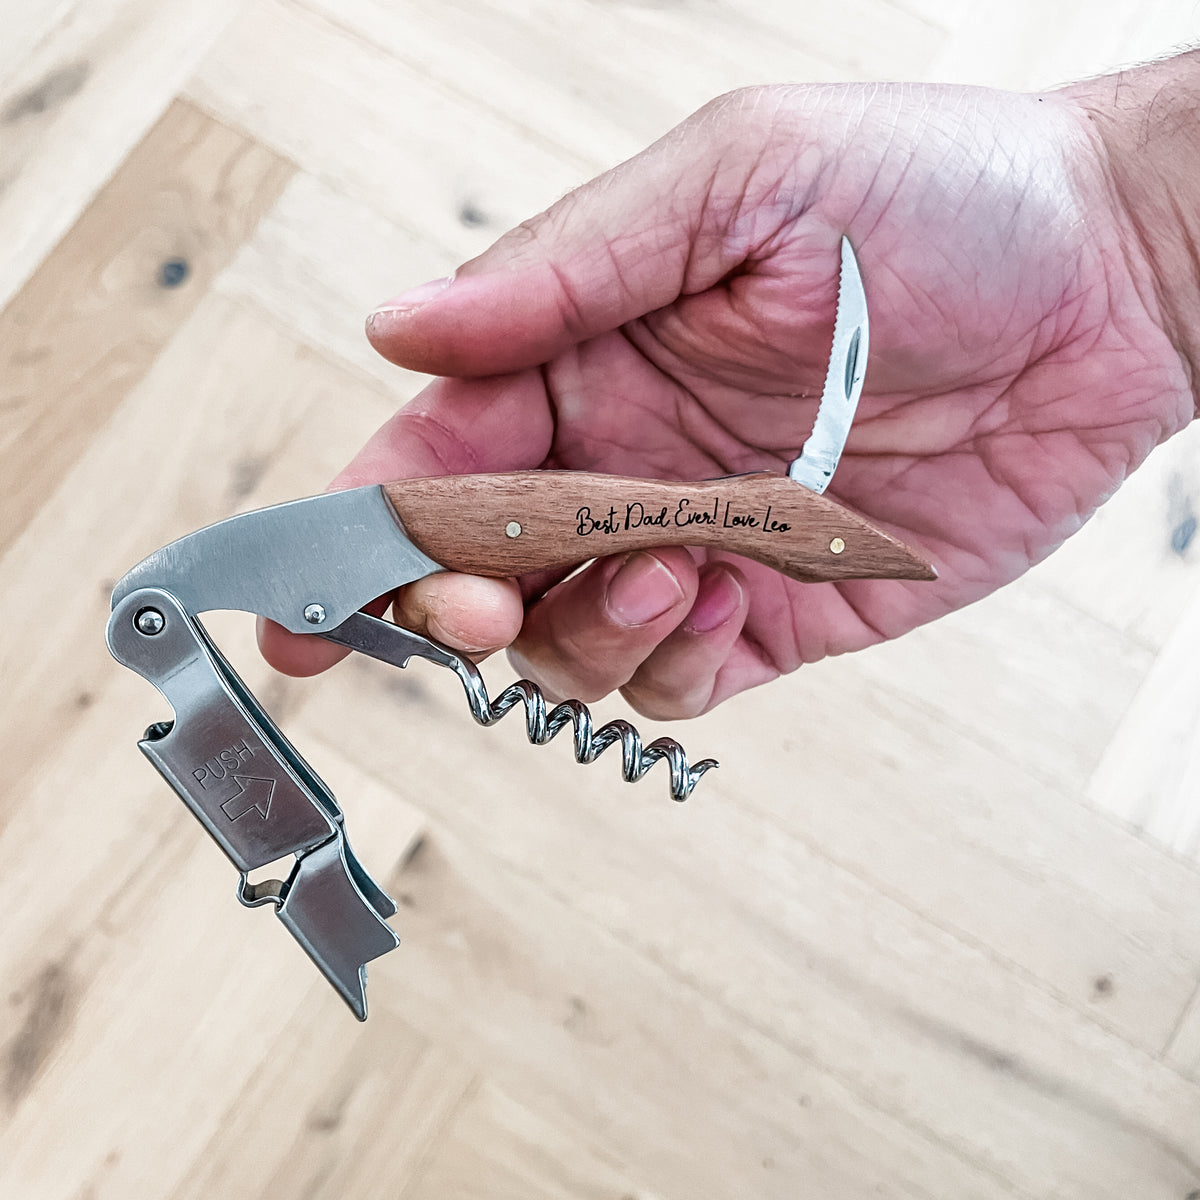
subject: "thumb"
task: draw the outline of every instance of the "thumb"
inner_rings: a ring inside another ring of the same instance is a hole
[[[745,145],[745,125],[734,106],[716,100],[637,156],[570,193],[546,211],[505,234],[483,254],[463,265],[451,278],[423,285],[382,304],[367,320],[368,339],[384,357],[407,368],[436,375],[473,376],[508,372],[543,363],[575,344],[670,304],[682,294],[706,290],[727,275],[746,256],[723,234],[741,206],[754,151]]]

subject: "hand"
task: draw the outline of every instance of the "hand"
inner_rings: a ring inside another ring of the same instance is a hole
[[[619,688],[635,708],[656,719],[698,714],[737,692],[824,657],[866,647],[978,599],[1019,575],[1070,536],[1156,445],[1188,422],[1195,403],[1144,241],[1113,188],[1108,144],[1087,120],[1096,90],[1030,96],[952,87],[846,86],[752,88],[717,100],[644,152],[513,231],[446,281],[408,292],[372,314],[367,333],[387,359],[440,377],[379,431],[337,482],[341,487],[410,476],[548,467],[683,480],[786,466],[811,430],[831,340],[841,235],[849,235],[862,268],[871,319],[871,354],[857,418],[829,494],[927,554],[940,571],[937,583],[866,581],[801,585],[732,555],[672,549],[595,563],[576,576],[508,582],[434,576],[401,592],[397,619],[460,648],[483,654],[510,643],[515,663],[553,693],[591,700]],[[340,656],[331,645],[264,630],[263,651],[281,670],[311,674]]]

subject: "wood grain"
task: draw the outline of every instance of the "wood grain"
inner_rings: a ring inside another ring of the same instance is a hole
[[[1200,1084],[1200,984],[1198,984],[1195,994],[1173,1035],[1166,1054],[1166,1060],[1190,1078]]]
[[[0,473],[5,481],[5,502],[0,512],[0,554],[12,543],[52,486],[63,476],[129,390],[140,379],[281,190],[292,170],[289,164],[185,103],[172,106],[21,292],[0,315]]]
[[[415,393],[427,378],[392,365],[372,349],[363,334],[364,315],[407,283],[447,276],[459,263],[454,255],[306,172],[296,175],[214,286],[223,294],[245,300],[270,314],[279,325],[353,370],[376,379],[390,388],[395,407]]]
[[[1078,534],[1031,572],[1029,579],[1062,602],[1075,607],[1157,653],[1170,638],[1200,585],[1200,424],[1193,424],[1155,452]]]
[[[1149,671],[1087,784],[1086,793],[1091,801],[1194,861],[1200,860],[1200,690],[1195,686],[1200,657],[1200,591],[1198,587],[1188,610],[1183,613],[1174,633]]]
[[[834,502],[780,476],[758,473],[696,483],[632,479],[582,472],[542,471],[395,481],[384,486],[405,532],[423,551],[448,569],[488,576],[516,576],[552,567],[575,566],[591,558],[669,545],[702,547],[742,555],[802,581],[866,578],[933,579],[937,575],[918,553]]]
[[[1194,1106],[1200,1119],[1200,1093],[1102,1029],[1096,1003],[1066,1003],[1026,984],[1027,974],[960,934],[933,929],[879,877],[869,882],[831,858],[830,847],[806,846],[803,815],[781,819],[778,800],[784,774],[759,738],[758,761],[731,762],[727,746],[706,800],[700,793],[678,809],[648,795],[613,796],[602,761],[582,771],[569,790],[555,791],[552,752],[521,745],[520,730],[503,724],[486,734],[474,732],[465,713],[443,715],[442,729],[420,744],[382,744],[393,719],[381,703],[355,719],[345,717],[349,697],[367,687],[369,664],[316,697],[303,718],[326,736],[332,731],[353,757],[368,752],[389,777],[431,779],[444,772],[445,789],[431,789],[428,799],[434,830],[444,824],[454,835],[453,858],[486,841],[489,855],[514,873],[508,881],[484,885],[485,866],[449,866],[433,848],[413,866],[429,873],[433,894],[417,891],[410,911],[409,955],[426,955],[432,935],[410,923],[447,921],[439,941],[461,956],[450,981],[432,978],[434,959],[418,970],[463,998],[479,996],[482,1007],[511,989],[533,1006],[571,985],[526,978],[535,971],[575,974],[577,994],[585,997],[601,1047],[607,1006],[623,1004],[629,981],[600,987],[567,948],[582,936],[559,928],[569,910],[602,924],[617,944],[641,947],[647,960],[818,1068],[805,1074],[805,1086],[842,1088],[883,1113],[914,1113],[918,1127],[940,1146],[954,1146],[971,1165],[986,1166],[1016,1191],[1036,1192],[1037,1179],[1087,1178],[1096,1195],[1118,1200],[1141,1171],[1165,1172],[1179,1182],[1189,1177],[1170,1163],[1181,1150],[1186,1160],[1190,1136],[1166,1148],[1141,1115],[1152,1093]],[[833,726],[816,731],[810,745],[789,760],[793,790],[832,810],[825,824],[839,828],[843,847],[858,845],[878,821],[868,806],[839,789],[833,773],[807,767]],[[942,868],[936,835],[922,857],[912,843],[896,849],[913,876],[929,875],[922,913],[934,894],[970,887],[973,870]],[[511,1048],[479,1009],[470,1037],[488,1043],[488,1061],[528,1049],[523,1039]],[[563,957],[529,959],[528,941],[511,927],[531,919]],[[641,1101],[677,1076],[663,1066],[656,1084],[636,1051],[637,1090]],[[462,798],[491,794],[511,777],[505,807],[464,803]],[[532,913],[535,891],[549,893],[565,906],[553,915]],[[1027,893],[1045,921],[1056,911],[1049,887]],[[878,775],[858,781],[861,792],[890,803],[887,785]],[[647,1011],[661,1012],[647,1021],[680,1021],[680,1010],[646,998]],[[855,1053],[873,1039],[870,1031],[886,1026],[891,1031],[879,1055]],[[627,1127],[617,1149],[636,1158],[645,1149]],[[1020,1045],[1007,1043],[1008,1013],[1019,1003]],[[765,697],[748,721],[760,730],[772,721]],[[434,1023],[438,1002],[418,1013],[407,997],[405,1012]],[[854,711],[825,689],[818,694],[840,712]],[[509,900],[517,876],[537,886]],[[1200,880],[1191,877],[1184,912],[1195,903]],[[402,967],[397,955],[381,961],[379,975]],[[809,1122],[835,1121],[826,1104]],[[859,871],[879,860],[864,846]],[[1103,1077],[1091,1074],[1096,1054],[1106,1062]],[[760,1080],[776,1077],[764,1062],[754,1072]],[[1182,1002],[1192,983],[1180,981],[1176,994]],[[1002,1126],[1012,1132],[1002,1143],[992,1140]],[[955,1099],[963,1088],[973,1101],[965,1106]]]
[[[473,1094],[441,1144],[435,1147],[412,1185],[412,1200],[443,1200],[450,1196],[476,1200],[560,1200],[564,1196],[596,1200],[637,1196],[639,1175],[635,1164],[623,1162],[599,1144],[589,1124],[571,1122],[560,1112],[548,1112],[535,1096],[522,1103],[488,1080]]]
[[[1080,804],[1076,791],[1049,785],[1005,747],[989,748],[980,732],[923,701],[920,681],[896,674],[886,681],[858,659],[823,663],[746,702],[718,726],[744,750],[735,762],[730,749],[717,741],[724,774],[712,780],[719,789],[736,769],[738,803],[753,809],[817,853],[970,946],[1038,981],[1043,989],[1153,1056],[1160,1053],[1193,989],[1200,934],[1191,914],[1200,897],[1200,874],[1159,847],[1138,842],[1105,815]],[[985,713],[990,680],[968,659],[954,688],[975,677],[984,696],[974,704]],[[1073,691],[1045,721],[1059,726],[1080,701]],[[777,708],[804,715],[781,728],[772,720]],[[786,804],[778,803],[780,777],[792,779]],[[756,728],[776,731],[749,752]],[[713,749],[699,731],[691,737],[707,752]]]
[[[584,0],[448,0],[436,6],[380,0],[310,0],[308,6],[460,95],[480,99],[524,130],[531,130],[572,156],[587,153],[601,166],[610,166],[632,155],[721,92],[773,79],[803,78],[818,81],[845,77],[846,67],[780,40],[773,31],[738,19],[725,5],[599,7]],[[667,40],[676,48],[670,56],[660,52]]]
[[[413,950],[402,978],[384,969],[376,974],[403,987],[400,1013],[420,1030],[444,1025],[438,1014],[452,1007],[456,1042],[503,1089],[573,1129],[598,1134],[610,1160],[625,1165],[646,1194],[711,1199],[749,1194],[773,1200],[793,1200],[799,1179],[817,1194],[847,1200],[886,1185],[903,1194],[936,1196],[938,1184],[979,1200],[1005,1195],[1003,1184],[986,1165],[909,1126],[804,1053],[738,1016],[679,972],[678,964],[629,953],[627,940],[598,927],[561,892],[548,890],[469,841],[435,830],[423,851],[400,875],[409,899]],[[539,952],[540,930],[554,938],[554,954]],[[713,949],[713,941],[693,943],[698,959]],[[736,1106],[725,1100],[731,1087],[743,1093]],[[475,1185],[487,1197],[486,1176]],[[587,1181],[573,1195],[589,1196]]]
[[[71,0],[67,3],[20,5],[38,16],[36,26],[25,13],[14,17],[16,45],[24,39],[28,53],[10,70],[0,74],[0,230],[0,308],[12,298],[159,117],[239,7],[236,0]]]
[[[496,236],[606,165],[589,152],[586,137],[569,153],[498,115],[491,105],[433,85],[416,67],[302,7],[273,0],[259,0],[248,7],[188,86],[188,95],[224,122],[240,128],[340,191],[461,259],[482,251]],[[273,69],[262,71],[262,47],[272,46]]]
[[[901,689],[926,710],[1004,758],[1015,738],[1025,747],[1020,763],[1024,771],[1069,794],[1079,781],[1097,769],[1155,659],[1155,652],[1130,635],[1042,590],[1030,579],[877,649],[861,661],[860,672],[886,690]],[[961,721],[964,705],[970,710],[970,721]]]
[[[314,680],[283,680],[259,660],[246,614],[211,614],[210,633],[340,800],[357,853],[398,899],[399,949],[370,967],[371,1020],[361,1028],[271,915],[238,906],[230,866],[135,749],[144,726],[167,715],[155,689],[111,663],[101,642],[112,580],[150,550],[230,513],[316,492],[422,382],[374,356],[360,330],[364,311],[409,284],[437,276],[726,88],[766,81],[955,77],[1028,88],[1170,46],[1169,29],[1195,30],[1191,2],[1033,4],[939,0],[596,2],[592,0],[66,0],[0,3],[0,304],[27,289],[1,321],[5,396],[24,400],[0,413],[0,506],[14,531],[0,554],[0,905],[0,1195],[6,1200],[394,1197],[398,1200],[863,1200],[1182,1200],[1200,1191],[1200,884],[1189,821],[1198,554],[1199,428],[1161,448],[1077,539],[1003,594],[891,646],[816,665],[665,730],[612,698],[591,707],[723,761],[686,805],[671,805],[658,778],[626,786],[610,756],[581,768],[566,745],[528,746],[518,715],[483,731],[469,717],[457,679],[426,662],[399,671],[355,657]],[[179,235],[194,269],[174,291],[152,281]],[[483,665],[495,693],[513,676],[499,661]]]
[[[332,468],[386,411],[380,395],[289,340],[258,313],[209,294],[130,395],[0,562],[6,597],[30,614],[23,638],[0,638],[0,676],[38,701],[7,706],[0,728],[0,750],[10,768],[0,794],[0,848],[13,865],[4,884],[28,902],[10,903],[0,973],[11,982],[0,1044],[0,1196],[66,1198],[88,1185],[108,1195],[168,1193],[216,1131],[223,1099],[259,1071],[258,1053],[245,1053],[265,1035],[274,1039],[313,986],[327,988],[275,920],[256,921],[231,898],[235,875],[136,753],[133,745],[144,721],[167,715],[144,681],[114,669],[96,640],[107,611],[106,582],[181,525],[296,491],[300,479]],[[395,795],[382,800],[350,765],[306,745],[306,752],[343,796],[373,869],[387,875],[386,842],[400,858],[418,832]],[[112,1067],[124,1057],[132,1072],[148,1072],[146,1061],[119,1048],[149,1026],[169,1033],[180,1054],[138,1104],[117,1102],[124,1085]],[[288,689],[256,659],[250,623],[213,621],[212,632],[280,720],[292,709]],[[359,418],[287,455],[279,452],[334,394],[355,405]],[[206,1054],[203,1043],[223,1026],[212,1003],[234,1012],[239,1034],[221,1052]],[[48,1114],[85,1125],[87,1133],[61,1148]],[[223,1000],[200,983],[219,973],[210,952],[232,968]],[[190,399],[172,423],[154,419],[184,390]],[[105,499],[82,518],[76,507],[81,488]],[[58,620],[55,597],[72,596],[73,620]],[[169,1116],[145,1130],[143,1102]],[[91,554],[99,566],[81,584],[79,563]],[[207,1096],[202,1117],[185,1113],[201,1092]],[[61,1014],[55,1023],[36,1018],[51,1007]],[[240,364],[232,382],[228,361]]]
[[[207,525],[238,506],[257,507],[295,494],[312,478],[329,475],[390,411],[381,389],[325,364],[318,354],[289,338],[261,314],[222,297],[208,295],[58,485],[49,479],[41,507],[0,561],[6,601],[28,616],[27,636],[0,636],[0,677],[39,696],[37,704],[9,703],[0,728],[0,749],[7,763],[0,826],[23,808],[25,789],[40,775],[61,731],[69,728],[96,702],[114,667],[101,641],[113,584],[128,567],[172,538],[176,530]],[[234,657],[253,688],[270,679],[272,704],[282,701],[282,679],[256,667],[252,634],[241,627],[243,653]],[[303,430],[336,399],[351,406],[354,416],[344,415],[318,439],[305,438]],[[80,493],[103,497],[104,503],[79,507]],[[73,620],[59,619],[64,597],[69,597]],[[152,704],[143,725],[166,714]],[[38,681],[59,680],[55,689]]]

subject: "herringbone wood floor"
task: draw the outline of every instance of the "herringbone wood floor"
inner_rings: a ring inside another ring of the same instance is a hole
[[[270,678],[243,619],[216,622],[217,637],[342,799],[359,852],[400,901],[401,949],[371,968],[371,1022],[358,1027],[269,914],[236,905],[233,872],[133,747],[143,727],[167,715],[156,693],[108,659],[101,640],[111,581],[151,548],[233,511],[314,492],[420,381],[375,359],[361,338],[361,316],[387,294],[444,272],[578,182],[640,147],[718,91],[759,80],[907,78],[1040,87],[1164,51],[1197,31],[1192,0],[982,0],[629,0],[59,0],[0,0],[0,967],[0,1194],[5,1200],[401,1197],[405,1200],[1001,1200],[1195,1200],[1200,1175],[1200,440],[1186,434],[1164,448],[1071,546],[1013,588],[899,644],[809,670],[672,733],[725,765],[682,807],[653,778],[627,789],[610,760],[580,769],[564,747],[531,749],[517,726],[476,729],[451,678],[354,661],[316,682]]]

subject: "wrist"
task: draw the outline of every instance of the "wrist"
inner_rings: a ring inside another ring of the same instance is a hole
[[[1146,300],[1155,307],[1165,333],[1179,355],[1190,386],[1195,413],[1200,416],[1200,50],[1066,88],[1065,98],[1074,104],[1089,133],[1127,235],[1126,258],[1137,283],[1153,292]]]

